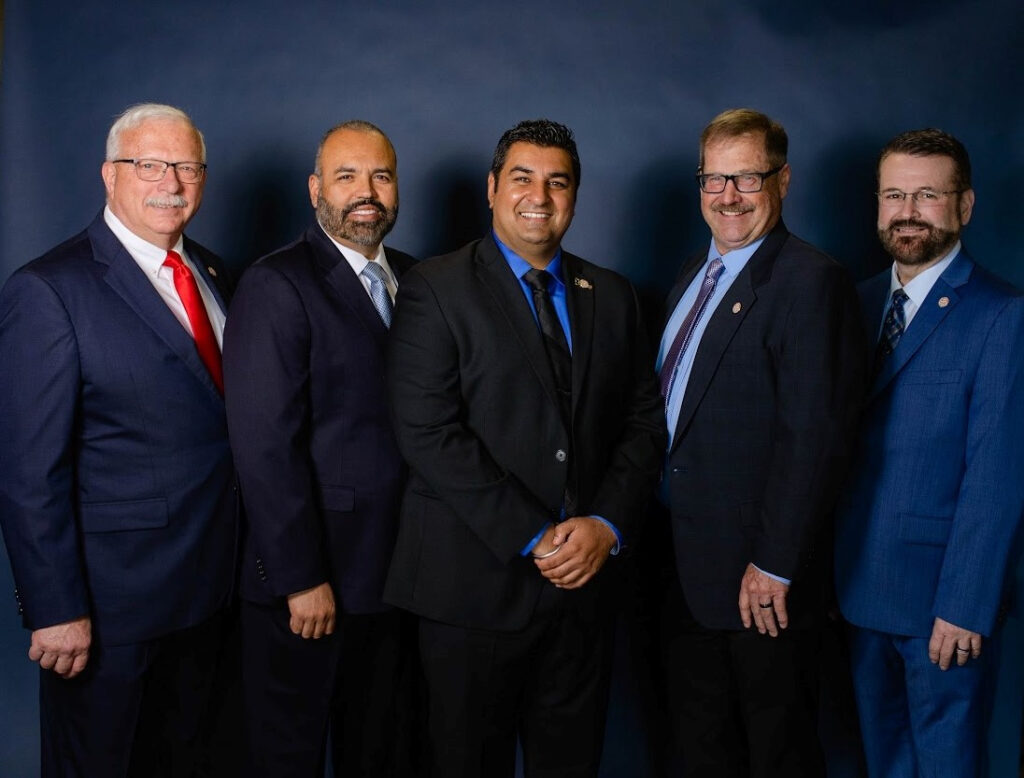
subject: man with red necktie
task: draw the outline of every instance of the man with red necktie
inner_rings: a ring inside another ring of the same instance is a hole
[[[195,766],[222,628],[222,612],[231,594],[237,527],[237,499],[226,428],[220,359],[228,278],[216,257],[182,234],[201,202],[206,169],[204,138],[185,113],[170,106],[146,103],[128,108],[111,127],[101,173],[107,196],[106,208],[85,230],[14,273],[0,293],[0,357],[6,382],[0,397],[0,518],[16,584],[19,611],[32,634],[29,657],[40,664],[42,772],[45,776],[191,775]]]

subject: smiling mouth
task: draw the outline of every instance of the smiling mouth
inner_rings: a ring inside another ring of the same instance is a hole
[[[744,215],[753,211],[753,208],[741,208],[721,207],[717,207],[712,209],[717,214],[728,217],[736,217]]]
[[[552,214],[537,212],[519,212],[519,216],[528,220],[541,221],[549,219]]]

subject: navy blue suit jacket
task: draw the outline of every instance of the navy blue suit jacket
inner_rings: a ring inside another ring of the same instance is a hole
[[[320,227],[314,223],[298,241],[258,261],[245,272],[233,302],[225,333],[224,363],[229,425],[247,516],[240,594],[250,601],[267,603],[329,580],[340,610],[351,613],[382,611],[381,594],[396,531],[405,468],[394,439],[387,402],[384,361],[387,331],[357,275]],[[387,261],[398,278],[416,261],[406,254],[386,248]]]
[[[223,401],[199,357],[193,341],[100,215],[86,230],[14,273],[0,294],[0,363],[3,367],[3,388],[0,394],[0,517],[26,626],[35,629],[90,615],[95,637],[109,645],[145,640],[203,621],[229,600],[236,547],[237,499]],[[184,247],[223,307],[227,292],[225,272],[213,255],[188,239]]]
[[[976,265],[963,250],[937,281],[872,385],[865,410],[858,456],[838,519],[836,553],[836,587],[844,618],[859,626],[900,635],[929,637],[935,617],[988,636],[996,623],[1013,539],[1024,511],[1024,295]],[[889,270],[860,285],[865,332],[875,344],[889,295],[890,275]]]

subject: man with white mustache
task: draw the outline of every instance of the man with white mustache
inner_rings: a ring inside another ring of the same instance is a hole
[[[382,243],[397,219],[399,200],[397,157],[389,138],[372,123],[351,119],[327,131],[318,148],[307,190],[317,219],[299,239],[259,260],[244,273],[231,309],[224,350],[228,422],[247,514],[240,583],[244,720],[248,741],[247,777],[323,776],[328,729],[335,776],[396,776],[408,757],[400,747],[411,740],[396,721],[414,719],[399,671],[411,659],[400,613],[382,602],[384,580],[397,529],[399,504],[406,472],[392,432],[384,378],[384,359],[394,295],[415,259]]]
[[[877,166],[878,237],[893,260],[892,266],[860,286],[865,332],[871,344],[873,371],[852,478],[837,518],[836,589],[843,616],[851,623],[851,663],[869,773],[894,778],[922,775],[976,776],[986,774],[983,741],[996,662],[993,649],[1008,602],[1007,575],[1020,556],[1013,543],[1024,508],[1024,295],[974,262],[959,240],[976,204],[968,152],[955,137],[934,128],[899,134],[882,149]]]
[[[786,133],[779,123],[756,111],[739,109],[722,112],[702,132],[697,176],[703,216],[711,231],[710,246],[685,262],[668,300],[668,315],[657,362],[670,438],[660,495],[666,511],[653,529],[673,536],[674,557],[663,580],[662,645],[670,708],[673,776],[823,776],[824,760],[817,737],[818,642],[824,612],[828,523],[844,462],[861,387],[861,342],[853,285],[842,266],[789,232],[780,217],[790,182]]]
[[[190,776],[199,762],[212,681],[234,575],[238,504],[223,401],[220,347],[228,291],[227,274],[215,256],[182,234],[200,204],[206,175],[206,152],[202,135],[185,113],[168,105],[144,104],[127,109],[111,126],[101,173],[107,196],[106,207],[87,229],[14,273],[0,294],[0,362],[4,367],[4,389],[0,394],[0,515],[24,622],[32,632],[29,657],[39,665],[43,776]]]

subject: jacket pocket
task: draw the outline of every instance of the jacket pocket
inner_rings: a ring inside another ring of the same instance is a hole
[[[354,489],[348,487],[321,485],[321,492],[324,509],[337,512],[349,512],[353,510],[354,506]]]
[[[904,384],[917,385],[924,384],[928,385],[947,384],[955,384],[960,382],[963,371],[958,369],[949,369],[945,370],[908,370],[904,372],[899,379],[900,383]]]
[[[951,531],[952,521],[951,517],[930,517],[899,514],[899,538],[904,542],[927,545],[945,546],[947,542]]]
[[[154,498],[142,500],[109,502],[97,503],[81,503],[80,514],[82,528],[85,533],[97,533],[164,528],[169,522],[167,503],[165,498]]]

